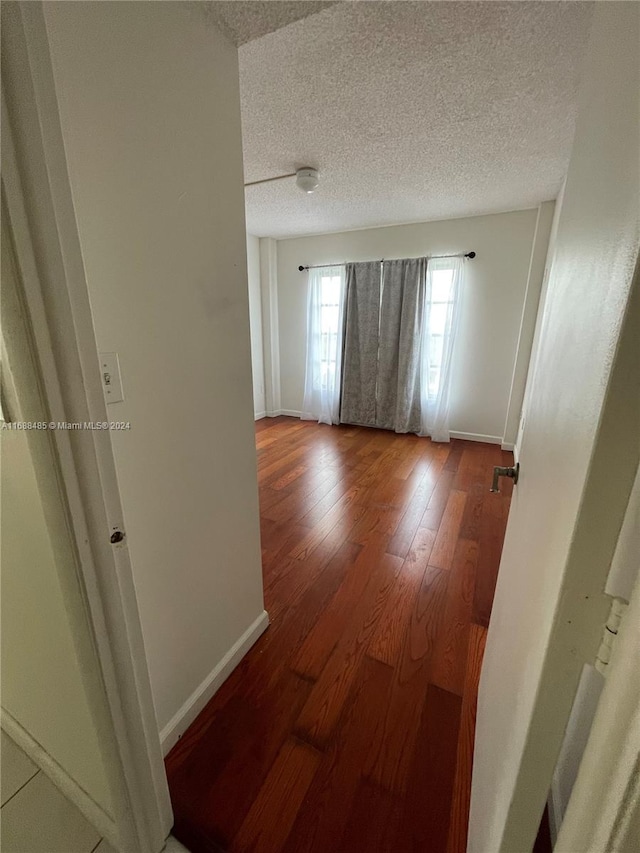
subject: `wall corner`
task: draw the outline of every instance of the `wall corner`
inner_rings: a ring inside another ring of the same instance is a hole
[[[271,416],[279,413],[281,407],[279,330],[278,307],[277,252],[277,241],[272,238],[260,238],[260,273],[262,306],[263,346],[265,383],[266,415]]]

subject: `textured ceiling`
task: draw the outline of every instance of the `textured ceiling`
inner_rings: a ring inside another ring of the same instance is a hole
[[[238,46],[269,33],[333,5],[336,0],[329,2],[318,2],[311,0],[215,0],[209,4],[212,16],[229,38]]]
[[[588,34],[592,3],[572,2],[408,2],[343,2],[241,46],[240,53],[245,182],[268,178],[307,165],[320,169],[321,185],[313,195],[303,195],[292,179],[246,188],[247,229],[256,235],[281,237],[528,208],[556,196],[565,174],[572,140],[580,60]]]

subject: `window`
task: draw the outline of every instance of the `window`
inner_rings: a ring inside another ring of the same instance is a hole
[[[451,315],[453,311],[454,294],[453,290],[454,270],[450,268],[436,268],[428,272],[431,286],[428,292],[429,305],[427,314],[428,320],[428,396],[436,398],[440,384],[445,338],[445,331],[449,328]]]
[[[307,348],[302,418],[330,424],[339,422],[340,397],[341,387],[340,377],[342,362],[342,321],[345,293],[345,266],[315,267],[310,269],[308,287]]]
[[[339,349],[338,342],[342,280],[340,276],[332,276],[322,275],[321,280],[320,326],[320,366],[321,386],[324,391],[331,385],[336,372],[336,360]]]
[[[417,258],[382,262],[376,261],[342,265],[309,267],[307,303],[307,351],[302,418],[328,424],[343,422],[369,425],[432,436],[434,441],[447,441],[453,344],[456,331],[463,260],[457,255],[446,258]],[[363,341],[367,345],[363,358]]]

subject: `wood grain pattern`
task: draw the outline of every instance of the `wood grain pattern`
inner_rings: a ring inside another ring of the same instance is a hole
[[[339,488],[341,496],[349,485],[337,478],[336,471],[330,468],[320,470],[314,469],[309,470],[283,493],[269,487],[260,488],[260,506],[262,518],[284,523],[295,517],[298,523],[302,525],[306,524],[305,517],[300,515],[301,507],[306,506],[310,510],[328,494]],[[336,498],[332,497],[330,507],[335,503]]]
[[[437,568],[450,569],[466,502],[466,496],[464,492],[454,490],[450,492],[430,558],[430,564]]]
[[[195,853],[258,851],[304,853],[379,851],[383,853],[462,853],[466,844],[477,686],[510,497],[488,492],[493,464],[510,464],[510,456],[497,447],[454,440],[445,446],[423,438],[349,426],[329,427],[279,416],[256,423],[265,600],[272,623],[167,757],[166,764],[175,817],[174,833]]]
[[[290,738],[285,743],[273,764],[237,835],[231,848],[235,851],[253,851],[253,853],[269,853],[280,848],[285,841],[320,761],[320,754],[307,745],[299,743]]]
[[[455,778],[451,806],[447,853],[465,853],[467,845],[467,830],[471,792],[471,781],[478,687],[487,631],[482,627],[471,624],[469,634],[467,661],[462,702],[460,728],[457,749]]]
[[[381,724],[380,705],[384,704],[389,692],[393,672],[391,668],[365,656],[360,663],[347,704],[337,726],[333,740],[327,749],[284,849],[286,853],[316,853],[338,849],[361,778],[361,767],[371,748],[375,748],[384,736]]]
[[[385,789],[401,794],[405,793],[417,737],[421,714],[429,684],[430,669],[437,638],[441,630],[448,579],[446,572],[429,567],[426,571],[406,629],[400,664],[395,668],[391,688],[385,707],[381,707],[379,712],[383,727],[384,735],[377,747],[370,749],[363,771],[364,775]]]
[[[339,847],[340,853],[353,853],[360,850],[369,853],[389,853],[396,850],[396,842],[402,817],[402,801],[382,788],[364,779],[359,785]]]
[[[437,532],[439,528],[449,497],[453,482],[455,478],[455,472],[443,468],[440,473],[434,489],[420,523],[420,526],[433,530]]]
[[[375,542],[362,549],[350,572],[311,630],[298,650],[293,650],[290,662],[292,670],[309,679],[317,680],[326,664],[334,648],[351,622],[352,610],[355,602],[360,601],[376,566],[384,554],[384,544],[380,545]]]
[[[276,480],[271,486],[274,490],[279,491],[288,487],[304,474],[307,470],[306,465],[299,465],[291,469]]]
[[[431,677],[431,682],[441,688],[462,696],[467,662],[467,646],[473,606],[474,589],[479,549],[476,542],[460,539],[457,544],[451,567],[448,574],[447,596],[444,604],[443,627],[437,638]]]
[[[460,722],[461,698],[430,684],[428,689],[416,742],[416,747],[405,799],[404,820],[402,830],[411,840],[410,849],[436,851],[445,851],[449,832],[451,805],[456,765],[456,752]]]
[[[317,680],[296,724],[296,731],[303,737],[321,748],[326,746],[349,693],[357,669],[366,649],[389,594],[395,583],[402,564],[399,558],[384,553],[374,567],[363,594],[351,612],[349,622]]]
[[[433,545],[434,537],[433,530],[419,529],[401,569],[399,576],[388,597],[382,614],[371,640],[368,651],[370,656],[392,666],[398,665],[411,612],[426,570]]]

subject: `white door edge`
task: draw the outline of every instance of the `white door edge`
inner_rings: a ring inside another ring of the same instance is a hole
[[[640,643],[640,573],[628,609],[624,615],[607,673],[605,683],[578,773],[560,829],[555,849],[559,853],[599,850],[631,851],[637,849],[640,825],[640,706],[637,699],[640,694],[640,671],[637,665],[637,650]]]

